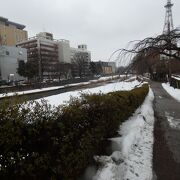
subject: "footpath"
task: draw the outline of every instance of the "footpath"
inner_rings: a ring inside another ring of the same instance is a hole
[[[174,99],[165,91],[160,83],[155,82],[151,82],[150,84],[155,96],[154,104],[155,118],[154,136],[153,159],[154,180],[180,180],[180,103]]]

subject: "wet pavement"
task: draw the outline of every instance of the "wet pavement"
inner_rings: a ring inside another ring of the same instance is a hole
[[[156,178],[153,179],[162,180],[180,180],[180,103],[174,99],[165,91],[160,83],[155,82],[151,82],[150,84],[155,96],[154,106],[155,116],[154,141],[153,154],[154,158],[153,159],[153,167]]]

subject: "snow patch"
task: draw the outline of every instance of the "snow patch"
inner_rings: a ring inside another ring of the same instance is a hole
[[[72,87],[86,85],[91,84],[92,82],[96,83],[102,81],[102,80],[104,81],[111,80],[115,78],[119,78],[117,77],[123,78],[124,76],[125,75],[118,76],[120,75],[116,75],[114,76],[102,77],[96,80],[91,80],[87,82],[83,82],[77,83],[67,84],[63,86],[55,86],[46,88],[36,89],[24,91],[19,91],[7,93],[0,94],[0,98],[11,96],[20,95],[27,94],[31,94],[39,92],[43,92],[48,91],[60,89],[68,87]]]
[[[179,81],[180,81],[180,76],[172,76],[171,78],[175,79]]]
[[[123,90],[128,91],[126,90],[131,90],[138,86],[139,86],[143,85],[139,83],[140,82],[136,80],[132,82],[119,82],[107,84],[98,87],[81,90],[72,91],[51,96],[44,98],[47,102],[53,106],[57,106],[60,105],[65,104],[73,97],[77,98],[81,96],[81,94],[92,94],[97,93],[95,94],[102,93],[106,93]],[[38,102],[39,102],[43,99],[39,99]]]
[[[180,89],[176,89],[172,87],[171,87],[169,83],[162,83],[162,87],[175,99],[180,102]]]
[[[165,112],[165,114],[167,118],[169,124],[171,128],[178,129],[180,129],[180,119],[175,119],[174,117],[170,116],[171,115],[167,112]]]
[[[99,169],[97,173],[93,178],[93,180],[148,180],[152,180],[153,176],[152,164],[153,144],[154,140],[153,139],[154,119],[154,115],[153,106],[154,95],[151,89],[150,89],[149,93],[141,107],[138,109],[136,111],[132,117],[121,125],[119,132],[120,137],[116,138],[112,138],[112,141],[115,141],[119,147],[119,150],[114,151],[111,156],[104,156],[98,158],[104,163],[100,163],[104,166]]]
[[[64,86],[58,86],[54,87],[51,87],[39,89],[30,90],[17,92],[8,93],[0,94],[0,99],[2,97],[6,97],[18,95],[29,94],[31,94],[39,92],[43,92],[53,90],[64,88]]]

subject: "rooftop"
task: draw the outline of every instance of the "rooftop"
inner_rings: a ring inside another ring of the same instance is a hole
[[[12,25],[16,27],[18,29],[23,30],[25,27],[25,25],[24,25],[10,21],[6,18],[0,16],[0,21],[5,23],[6,26]]]

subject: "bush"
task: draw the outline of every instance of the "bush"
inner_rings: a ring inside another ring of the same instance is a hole
[[[148,85],[144,85],[143,87],[132,90],[133,91],[114,92],[104,95],[105,94],[84,95],[79,99],[75,99],[71,100],[70,104],[63,107],[59,107],[54,109],[45,102],[44,101],[41,105],[37,103],[33,104],[33,109],[31,103],[25,106],[22,104],[4,106],[0,108],[0,179],[27,180],[40,179],[46,180],[53,179],[61,179],[70,180],[77,179],[79,176],[92,160],[93,156],[102,152],[104,140],[115,135],[120,123],[122,122],[130,116],[144,100],[148,92]]]

